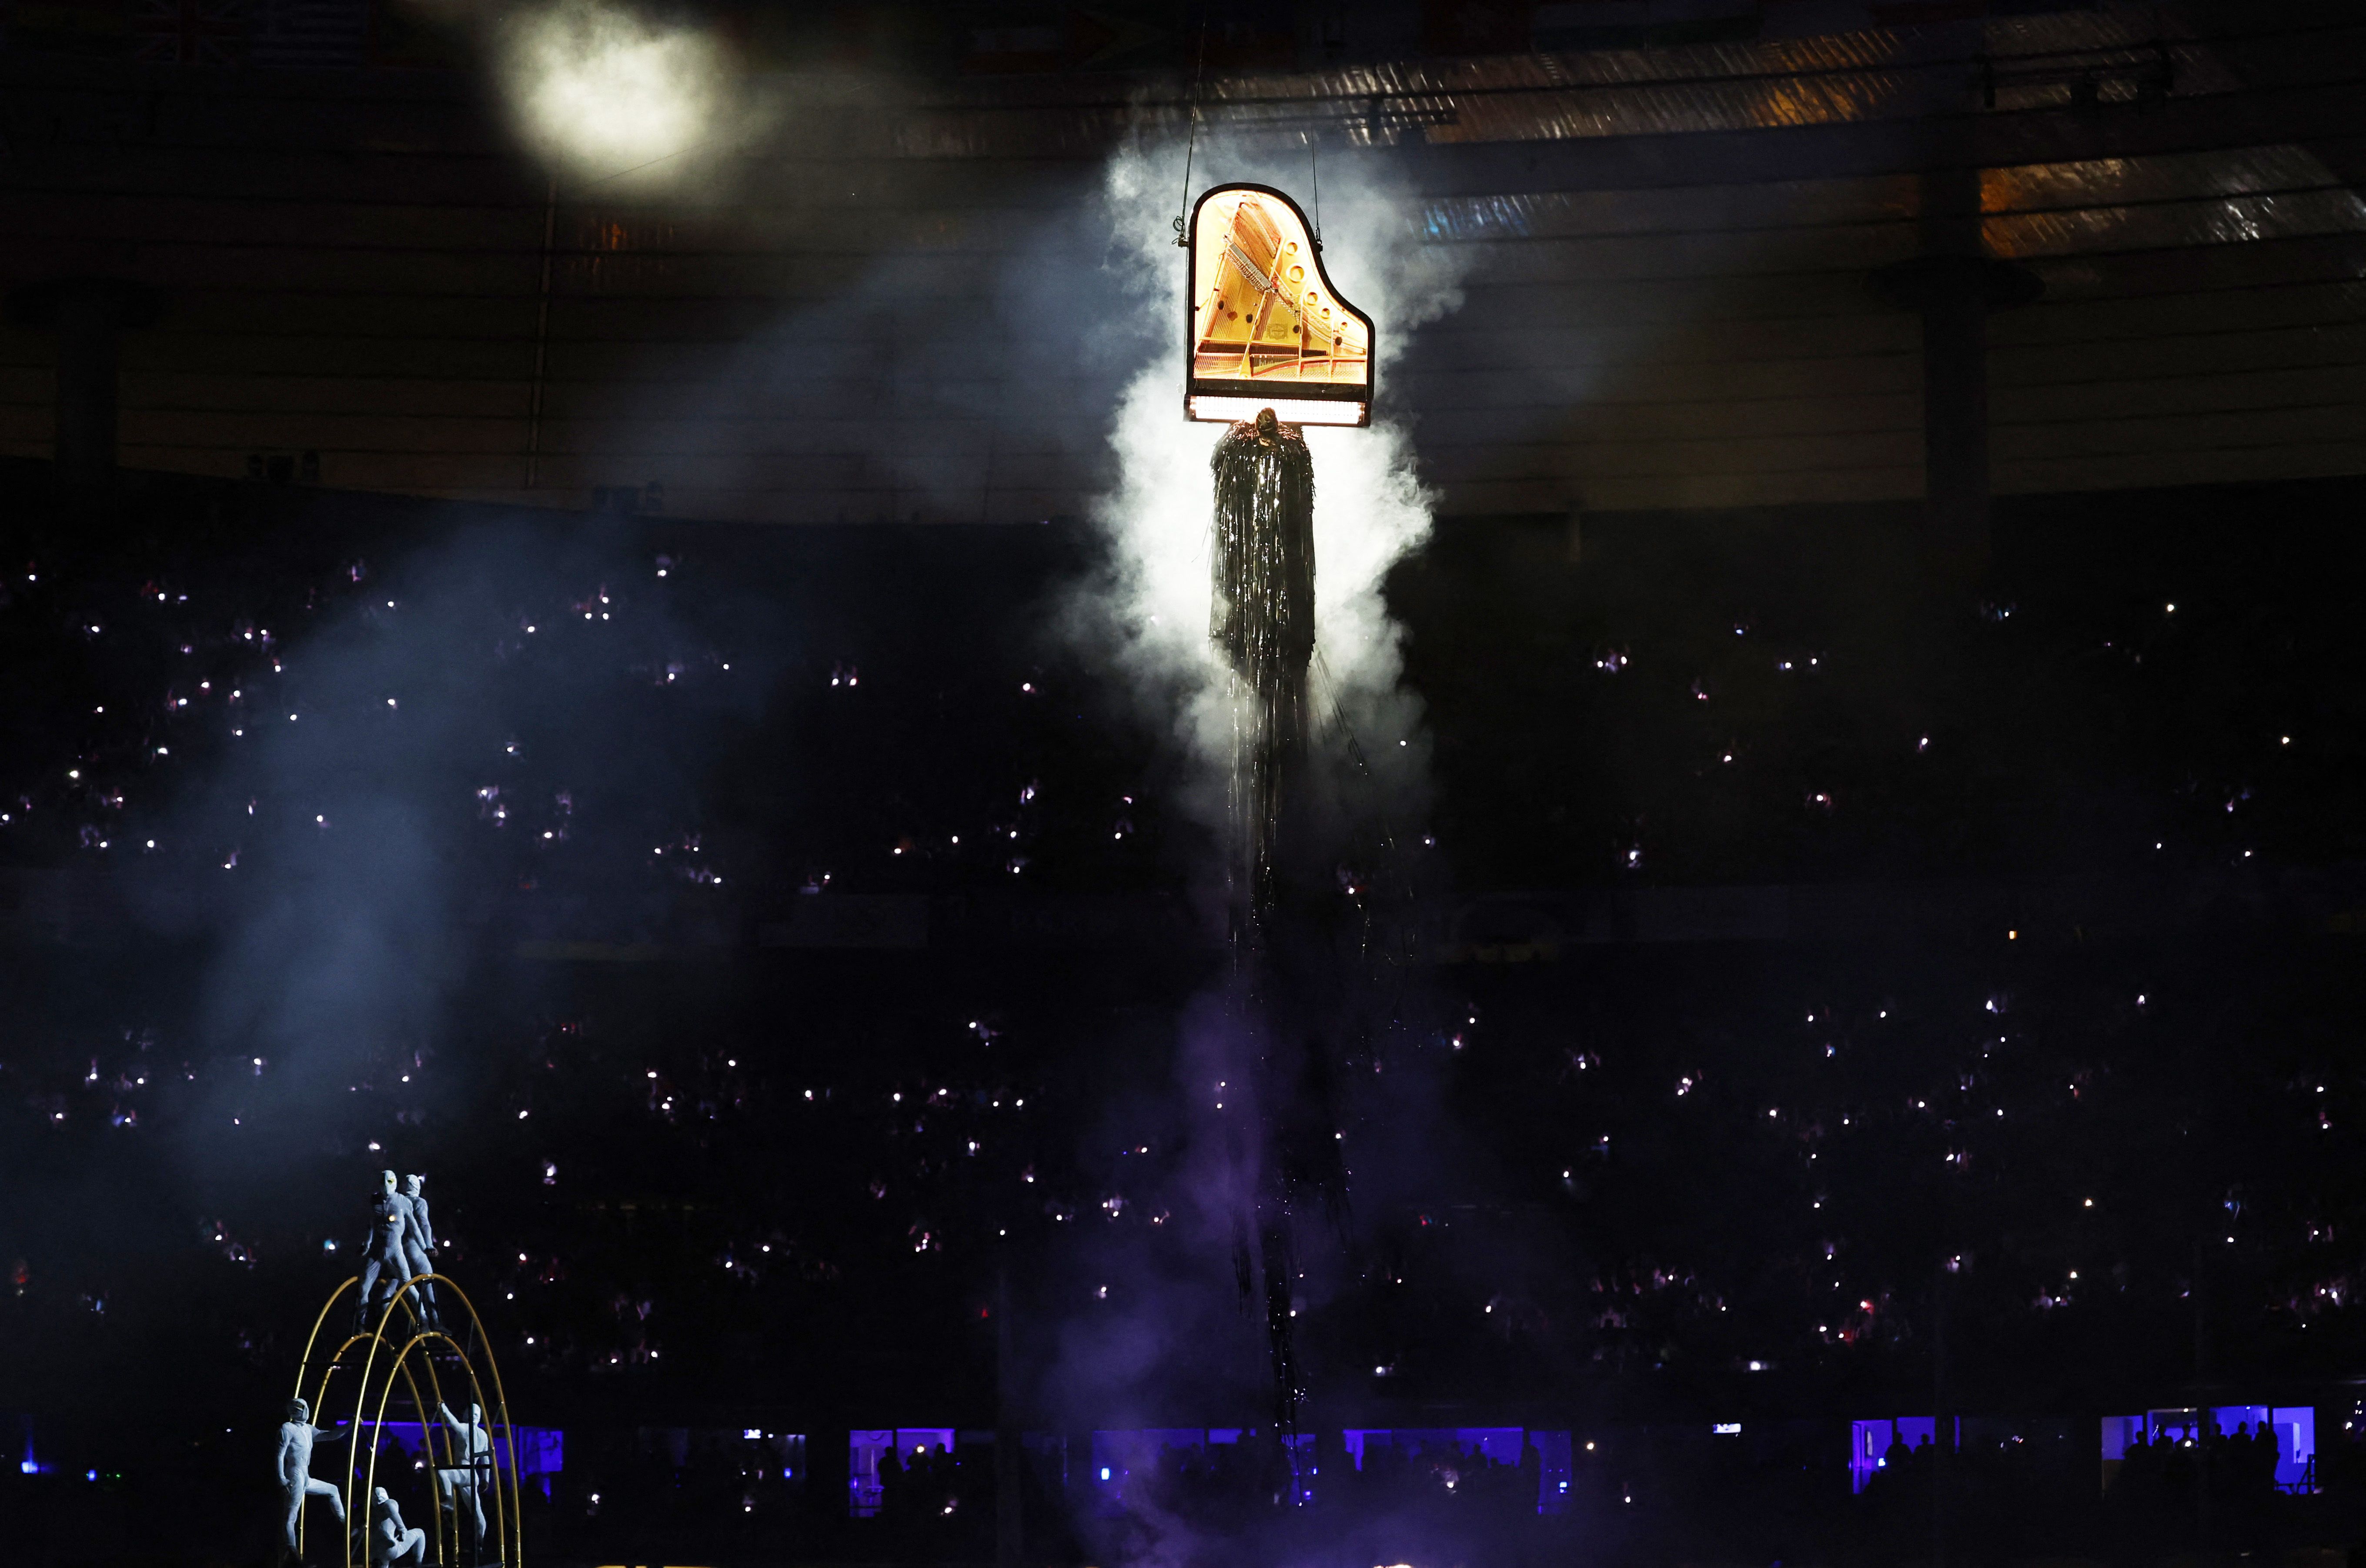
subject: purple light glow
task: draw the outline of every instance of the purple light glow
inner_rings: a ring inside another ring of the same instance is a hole
[[[881,1463],[891,1450],[906,1461],[925,1448],[951,1451],[956,1440],[956,1428],[884,1428],[852,1430],[849,1434],[849,1517],[866,1518],[877,1517],[884,1496],[880,1473]]]
[[[2314,1473],[2315,1413],[2313,1407],[2244,1406],[2214,1407],[2208,1413],[2219,1436],[2228,1436],[2246,1424],[2255,1431],[2264,1427],[2273,1431],[2279,1449],[2274,1481],[2285,1491],[2315,1491]],[[2143,1415],[2102,1417],[2100,1428],[2103,1488],[2108,1491],[2129,1445],[2140,1438],[2156,1442],[2165,1434],[2177,1442],[2191,1439],[2202,1415],[2192,1408],[2156,1409]]]
[[[1932,1417],[1903,1417],[1893,1418],[1857,1420],[1853,1423],[1850,1468],[1853,1494],[1863,1494],[1875,1473],[1886,1466],[1887,1453],[1894,1441],[1901,1441],[1909,1450],[1933,1439],[1937,1427]]]
[[[1560,1513],[1567,1508],[1572,1478],[1572,1437],[1569,1431],[1500,1428],[1349,1428],[1343,1432],[1344,1444],[1357,1471],[1362,1471],[1367,1449],[1381,1447],[1398,1450],[1415,1459],[1426,1456],[1448,1459],[1471,1452],[1484,1456],[1490,1462],[1517,1466],[1529,1444],[1538,1450],[1541,1460],[1538,1506],[1538,1513]]]
[[[562,1473],[564,1462],[564,1432],[559,1429],[520,1427],[507,1429],[492,1427],[494,1463],[504,1472],[508,1469],[510,1443],[514,1443],[518,1473],[524,1477],[547,1476]],[[419,1422],[385,1421],[377,1428],[382,1438],[408,1455],[418,1455],[423,1442],[422,1428]]]

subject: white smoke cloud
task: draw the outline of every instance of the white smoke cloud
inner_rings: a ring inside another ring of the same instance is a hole
[[[604,0],[561,0],[518,14],[504,25],[500,40],[499,67],[504,90],[524,138],[544,157],[578,178],[604,178],[694,149],[715,138],[730,113],[738,88],[737,75],[726,52],[708,31],[659,23]]]
[[[1415,328],[1459,307],[1460,251],[1424,244],[1420,204],[1371,154],[1336,155],[1322,171],[1324,263],[1341,292],[1374,318],[1380,403],[1370,429],[1307,427],[1316,486],[1317,701],[1336,700],[1384,779],[1402,786],[1425,771],[1414,700],[1399,691],[1400,633],[1380,594],[1387,570],[1429,535],[1435,496],[1419,480],[1408,417],[1391,402],[1389,372]],[[1184,347],[1177,329],[1127,384],[1110,433],[1119,480],[1093,510],[1116,545],[1114,576],[1087,610],[1140,681],[1183,697],[1194,755],[1210,765],[1227,754],[1231,720],[1219,666],[1208,636],[1212,486],[1209,464],[1221,427],[1183,419]],[[1138,309],[1178,322],[1183,252],[1175,245],[1172,221],[1182,203],[1184,148],[1167,143],[1122,151],[1108,166],[1104,195],[1116,240],[1111,265]],[[1194,163],[1196,187],[1249,179],[1290,191],[1313,209],[1307,151],[1234,146],[1201,139]]]

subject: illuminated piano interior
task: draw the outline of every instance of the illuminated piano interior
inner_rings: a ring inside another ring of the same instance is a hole
[[[1366,323],[1326,289],[1303,227],[1289,207],[1253,192],[1222,195],[1201,215],[1195,258],[1194,377],[1207,379],[1326,383],[1346,386],[1369,386],[1369,334]]]

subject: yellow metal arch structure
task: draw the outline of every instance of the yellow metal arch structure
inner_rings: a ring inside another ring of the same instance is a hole
[[[294,1394],[307,1400],[317,1422],[325,1415],[337,1374],[348,1378],[333,1391],[354,1400],[344,1491],[347,1523],[340,1559],[346,1568],[366,1568],[366,1529],[384,1426],[400,1385],[422,1428],[422,1466],[431,1478],[434,1562],[464,1566],[471,1563],[456,1484],[446,1506],[442,1491],[445,1477],[470,1476],[490,1526],[478,1556],[486,1567],[524,1568],[524,1552],[515,1439],[498,1369],[481,1319],[465,1292],[447,1276],[429,1273],[405,1282],[366,1331],[347,1336],[322,1358],[322,1329],[357,1278],[349,1278],[333,1292],[316,1318],[298,1372]],[[483,1413],[490,1451],[481,1459],[465,1451],[440,1417],[446,1402],[441,1378],[458,1372],[468,1384],[468,1396]],[[415,1292],[431,1283],[466,1310],[471,1331],[465,1343],[438,1328],[428,1328],[415,1304]]]

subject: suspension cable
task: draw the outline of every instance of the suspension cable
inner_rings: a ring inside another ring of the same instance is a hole
[[[1205,52],[1209,22],[1207,9],[1203,3],[1201,27],[1191,94],[1188,112],[1187,155],[1183,179],[1180,207],[1173,226],[1177,248],[1189,248],[1188,222],[1190,204],[1190,175],[1196,144],[1196,130],[1200,95],[1204,80]]]
[[[1319,158],[1320,129],[1313,129],[1307,132],[1313,185],[1313,243],[1318,253],[1322,249],[1322,228],[1320,205]]]

